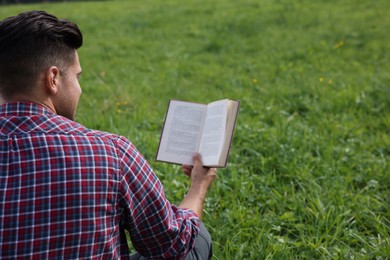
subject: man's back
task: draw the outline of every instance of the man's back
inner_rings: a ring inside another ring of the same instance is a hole
[[[0,116],[0,173],[0,202],[2,214],[0,216],[0,228],[1,232],[0,251],[10,257],[17,256],[29,255],[33,249],[39,258],[50,258],[56,256],[76,258],[91,256],[92,251],[95,255],[113,254],[119,245],[119,232],[113,224],[118,222],[117,194],[120,180],[116,172],[118,168],[115,147],[112,143],[113,136],[97,132],[92,132],[71,121],[50,113],[41,107],[18,103],[18,107],[7,106],[16,112],[9,111],[13,116]]]

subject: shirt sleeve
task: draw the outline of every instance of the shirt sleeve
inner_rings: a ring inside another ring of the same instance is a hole
[[[122,222],[130,234],[133,246],[143,257],[159,259],[164,258],[182,259],[193,247],[195,239],[199,231],[199,220],[195,213],[188,209],[182,209],[171,204],[165,197],[163,186],[151,168],[149,164],[137,150],[132,143],[123,137],[120,137],[117,143],[121,178],[119,190],[119,205],[123,210]]]

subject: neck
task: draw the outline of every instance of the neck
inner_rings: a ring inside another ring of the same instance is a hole
[[[29,95],[21,94],[17,94],[19,95],[15,95],[10,98],[6,99],[6,98],[0,96],[0,105],[2,104],[14,102],[26,102],[35,103],[43,106],[49,109],[53,112],[56,113],[56,110],[50,98],[42,98],[33,94],[27,94]]]

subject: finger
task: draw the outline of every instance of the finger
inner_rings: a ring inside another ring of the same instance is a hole
[[[217,168],[210,168],[208,172],[209,175],[216,176],[217,174]]]
[[[192,165],[182,165],[182,169],[185,170],[187,170],[192,171],[193,167]]]
[[[199,153],[195,153],[193,156],[193,161],[194,167],[196,166],[200,166],[202,167],[203,165],[201,155]]]
[[[190,176],[191,176],[191,171],[192,173],[193,166],[187,165],[182,165],[182,170],[185,175]]]

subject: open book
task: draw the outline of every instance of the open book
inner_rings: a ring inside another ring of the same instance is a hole
[[[226,167],[230,148],[239,108],[240,102],[226,99],[207,104],[203,104],[174,100],[170,100],[156,157],[156,161],[163,161],[171,163],[193,165],[192,156],[197,152],[201,154],[204,165],[210,167]]]

